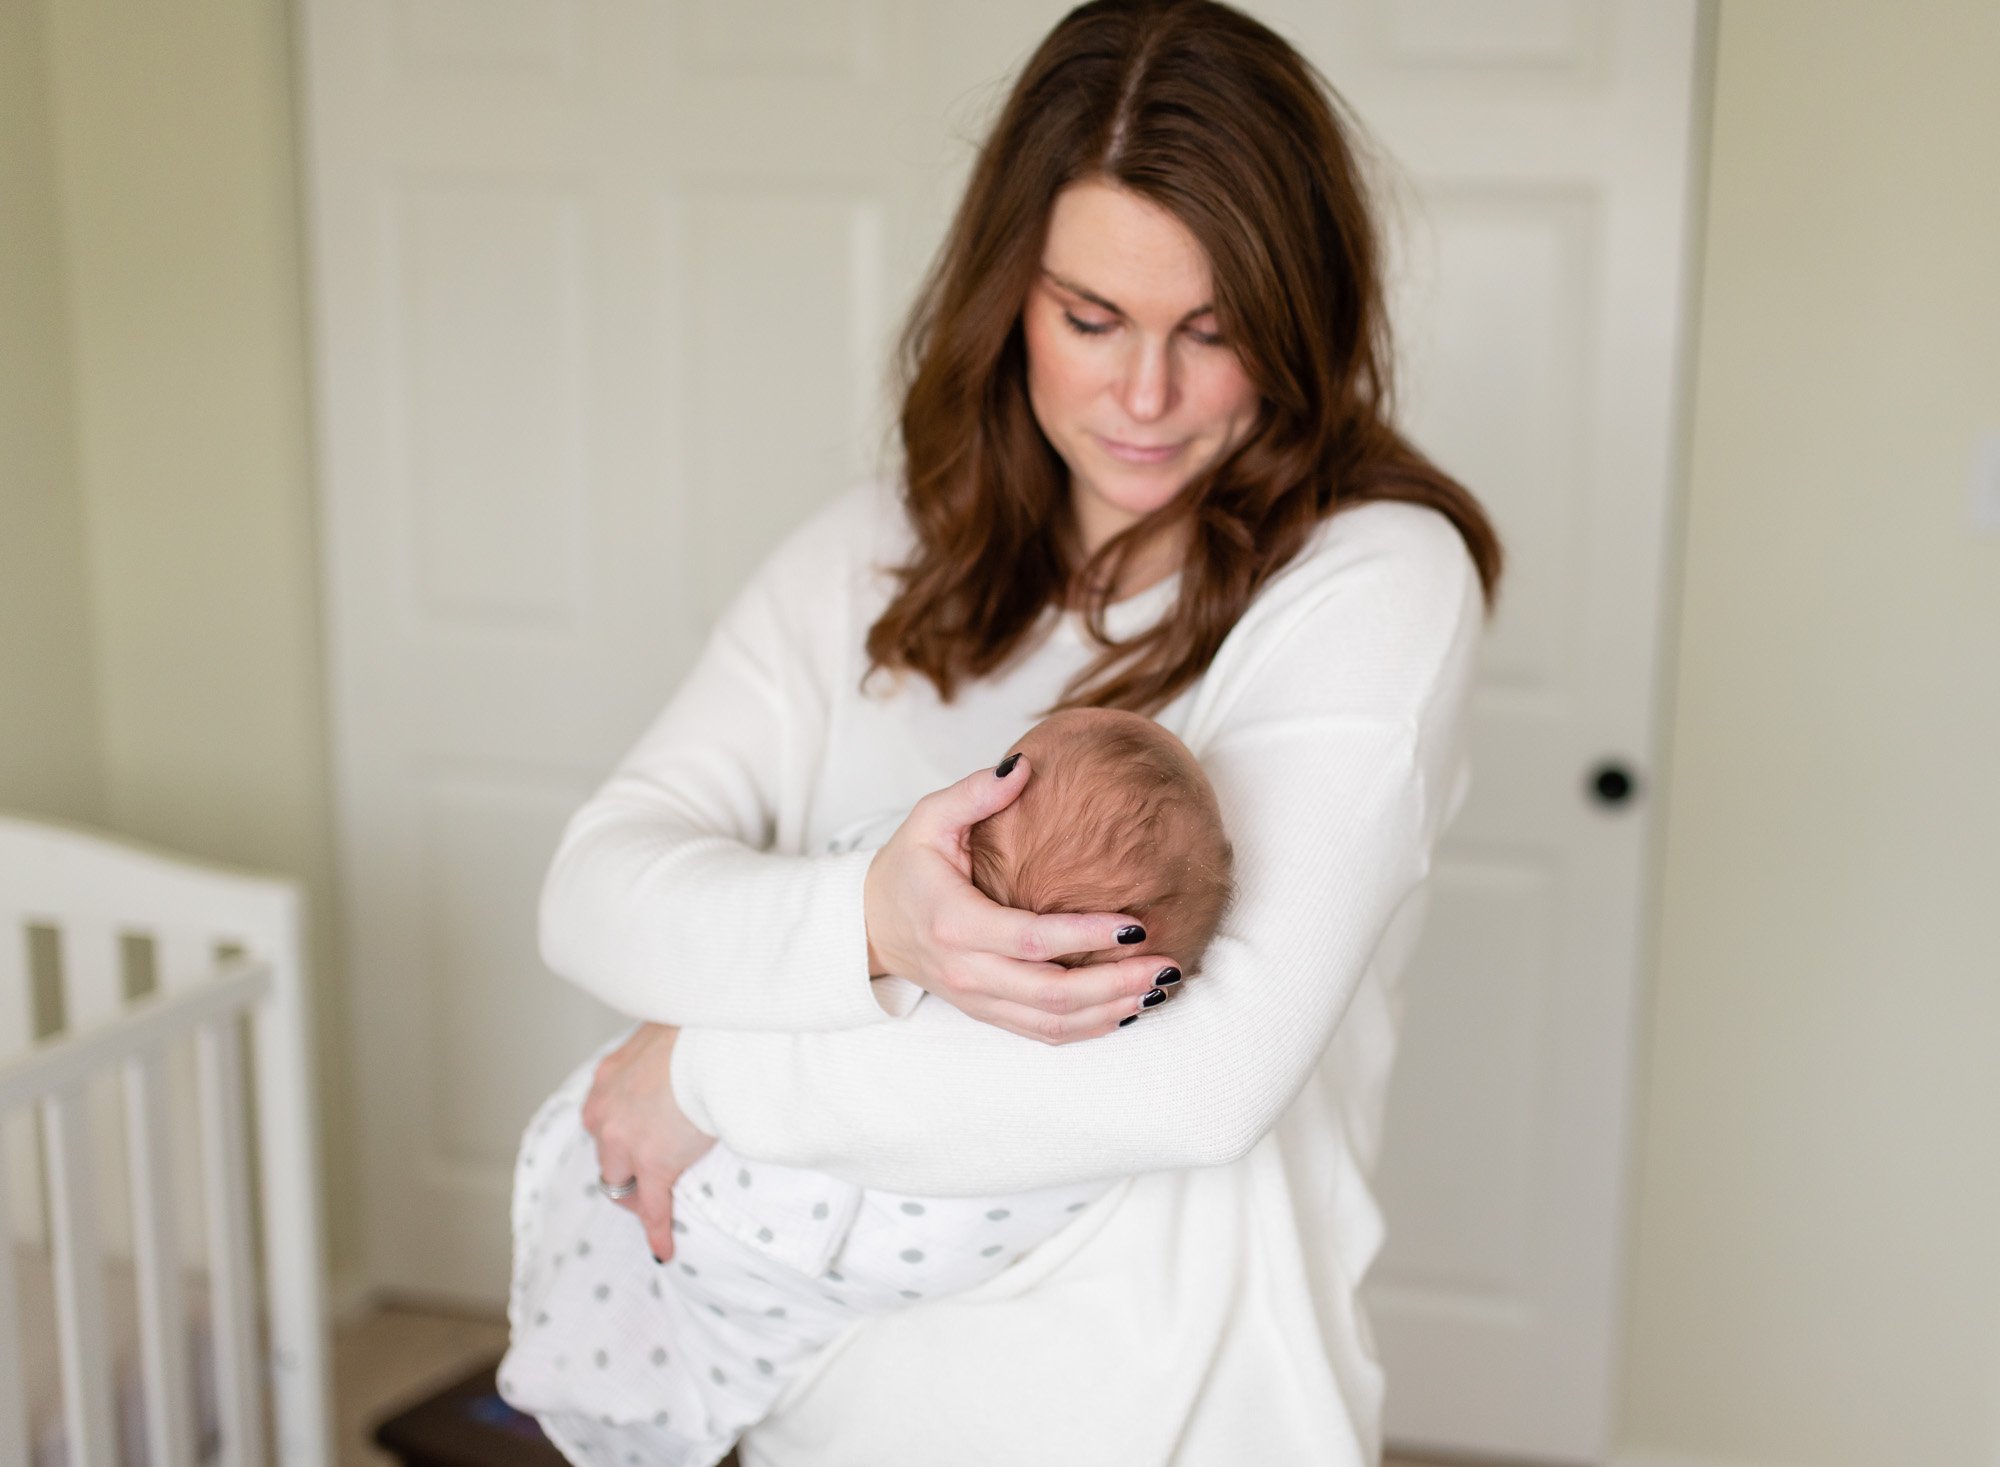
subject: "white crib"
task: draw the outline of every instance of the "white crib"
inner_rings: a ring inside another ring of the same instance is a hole
[[[329,1377],[300,894],[297,886],[142,849],[83,830],[0,814],[0,1227],[0,1465],[50,1460],[48,1442],[32,1439],[27,1367],[57,1358],[61,1400],[59,1430],[66,1467],[106,1467],[142,1459],[149,1467],[258,1467],[273,1444],[281,1467],[326,1467],[331,1459]],[[44,1257],[36,1239],[46,1240],[54,1303],[55,1335],[24,1338],[17,1259]],[[136,1369],[121,1373],[106,1280],[129,1273],[134,1299]],[[212,1433],[197,1433],[196,1374],[213,1411]],[[205,1324],[190,1335],[190,1299],[205,1303]],[[251,1107],[245,1108],[246,1018]],[[186,1237],[191,1214],[207,1239]]]

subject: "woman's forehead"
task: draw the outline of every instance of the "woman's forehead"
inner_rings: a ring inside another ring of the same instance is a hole
[[[1066,187],[1055,199],[1041,260],[1042,270],[1065,288],[1092,296],[1136,319],[1155,314],[1177,319],[1210,304],[1210,267],[1205,254],[1187,227],[1162,207],[1130,191],[1096,180],[1086,180]]]

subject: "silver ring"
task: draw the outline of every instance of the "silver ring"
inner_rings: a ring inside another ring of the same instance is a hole
[[[634,1176],[621,1183],[612,1184],[600,1178],[597,1183],[597,1189],[606,1199],[616,1202],[634,1194],[638,1188],[638,1179]]]

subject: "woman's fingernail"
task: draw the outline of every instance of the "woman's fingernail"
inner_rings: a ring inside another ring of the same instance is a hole
[[[1164,988],[1181,982],[1183,976],[1181,970],[1173,966],[1168,966],[1160,971],[1156,976],[1154,982],[1157,987]]]
[[[995,769],[995,776],[999,778],[1005,778],[1014,768],[1021,756],[1018,751],[1005,757]]]
[[[1130,945],[1144,941],[1146,936],[1145,928],[1136,924],[1128,924],[1117,929],[1115,933],[1116,940],[1119,944]]]
[[[652,1255],[656,1264],[663,1264],[665,1260],[661,1256],[656,1253],[652,1254]]]
[[[1168,996],[1165,989],[1156,987],[1148,992],[1141,1000],[1141,1008],[1147,1008],[1152,1007],[1166,1000]]]
[[[1137,1013],[1122,1019],[1118,1023],[1118,1027],[1124,1027],[1135,1022],[1139,1016]]]

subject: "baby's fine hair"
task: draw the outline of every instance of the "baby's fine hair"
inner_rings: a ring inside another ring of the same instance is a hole
[[[1213,791],[1199,764],[1171,733],[1144,716],[1120,710],[1084,709],[1057,712],[1035,726],[1017,745],[1030,759],[1030,780],[1013,804],[968,832],[972,880],[989,898],[1003,905],[1038,912],[1119,912],[1137,918],[1148,930],[1147,950],[1170,954],[1190,973],[1197,967],[1234,895],[1233,854]],[[1125,956],[1114,950],[1054,959],[1067,967]]]

